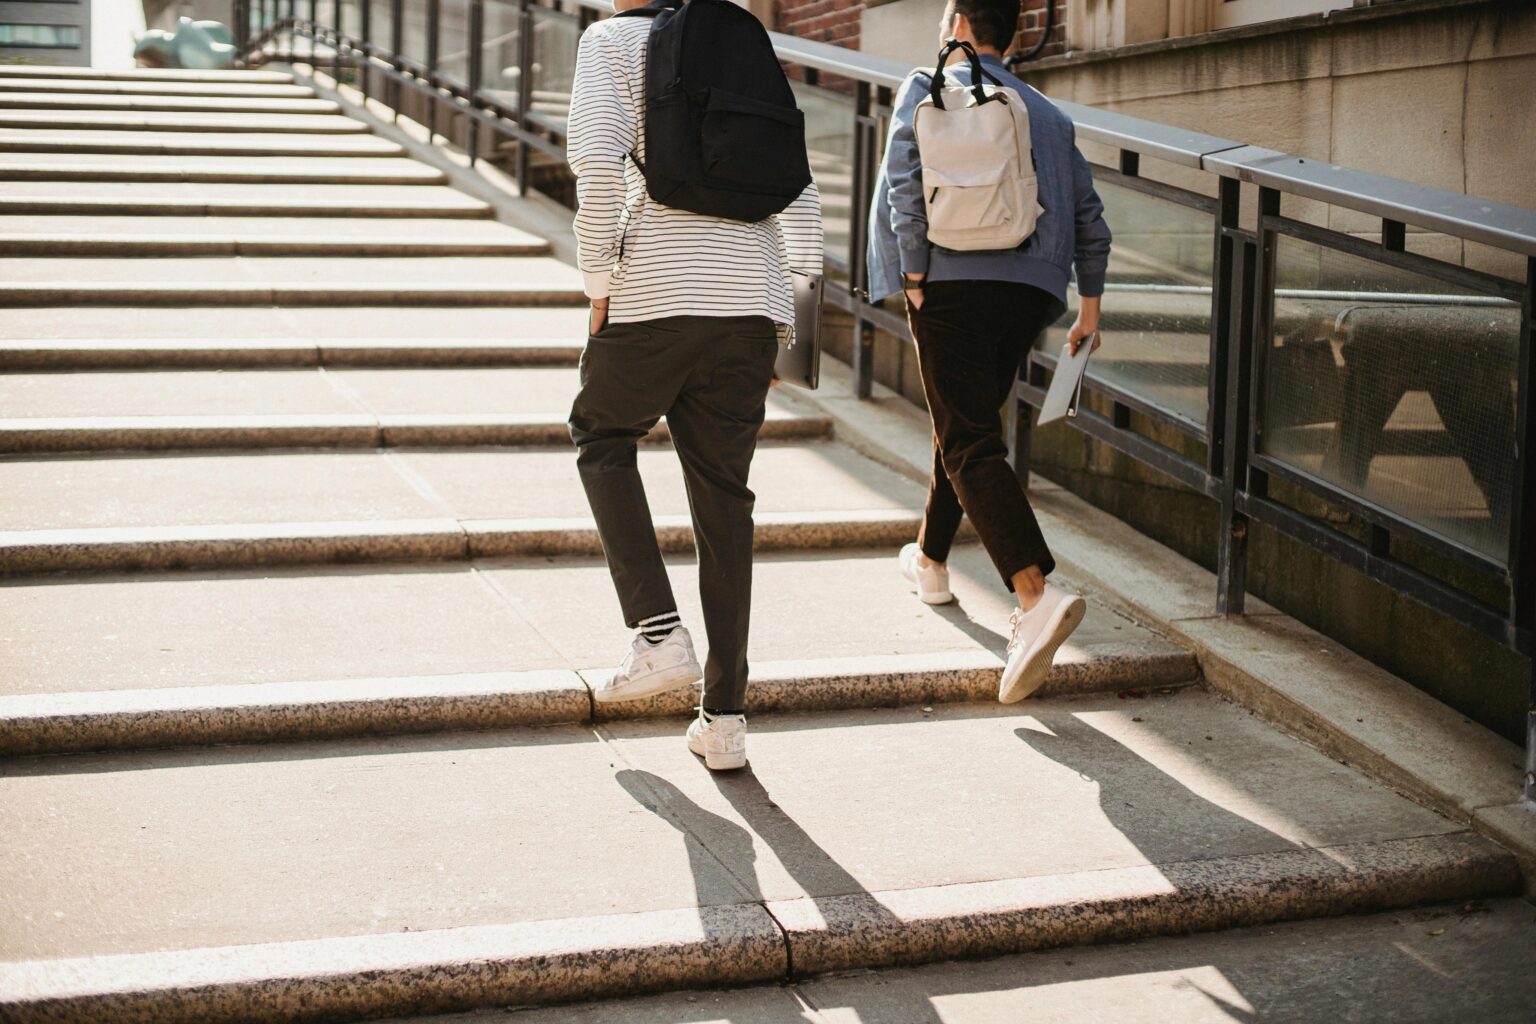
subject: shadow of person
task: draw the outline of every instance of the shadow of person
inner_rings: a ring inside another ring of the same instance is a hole
[[[672,783],[650,772],[628,769],[616,773],[616,780],[633,798],[683,834],[701,909],[729,902],[767,903],[758,874],[754,835],[765,842],[790,875],[815,904],[825,924],[823,935],[845,937],[854,933],[876,945],[883,938],[900,936],[905,926],[778,806],[749,767],[737,772],[711,773],[711,778],[747,827],[700,807]],[[882,1024],[942,1024],[927,998],[904,1000],[897,1016],[881,1016]]]
[[[1154,866],[1213,858],[1301,849],[1300,845],[1192,791],[1184,782],[1165,772],[1128,747],[1069,712],[1040,709],[1032,716],[1050,732],[1024,727],[1013,730],[1020,739],[1043,756],[1098,784],[1099,807],[1111,825]]]

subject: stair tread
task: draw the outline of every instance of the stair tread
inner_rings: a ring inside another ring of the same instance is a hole
[[[37,129],[0,129],[0,150],[21,147],[70,147],[107,152],[131,148],[152,148],[173,153],[184,148],[201,151],[224,150],[244,154],[319,150],[327,152],[398,154],[405,151],[397,144],[372,134],[343,135],[335,138],[314,134],[280,133],[236,133],[147,131],[87,129],[69,130]]]
[[[151,289],[161,286],[176,288],[271,287],[325,290],[351,289],[389,291],[481,289],[512,292],[560,289],[581,291],[581,276],[576,269],[549,257],[406,257],[343,260],[324,257],[194,257],[136,258],[0,257],[0,289],[17,289],[40,286],[77,288],[82,291],[136,285]]]
[[[8,613],[1,624],[9,668],[0,685],[6,693],[48,693],[568,668],[612,668],[630,641],[602,559],[537,557],[446,563],[38,578],[4,585]],[[898,655],[1003,653],[1009,605],[978,545],[957,546],[952,579],[960,604],[936,611],[918,603],[896,573],[890,550],[758,555],[751,657],[760,662]],[[1103,607],[1092,605],[1084,624],[1061,651],[1063,665],[1161,658],[1168,683],[1194,676],[1194,664],[1182,650]],[[692,559],[669,559],[678,604],[700,648],[706,648]]]
[[[1054,877],[1157,894],[1169,887],[1160,868],[1220,859],[1227,873],[1266,856],[1461,832],[1458,826],[1367,780],[1209,693],[1187,690],[1131,705],[1110,696],[1009,708],[982,704],[759,716],[752,721],[752,773],[712,779],[683,746],[676,721],[631,722],[467,734],[113,755],[8,762],[0,776],[12,820],[4,871],[16,925],[0,939],[0,957],[13,960],[284,942],[813,898],[833,922],[879,929],[881,912],[899,927],[904,892],[948,887],[954,913],[993,884],[1045,891]],[[554,782],[578,799],[550,800]]]
[[[50,339],[110,342],[144,339],[158,342],[208,345],[236,339],[303,338],[320,344],[375,345],[404,344],[416,345],[515,344],[521,339],[562,339],[578,345],[584,341],[587,315],[584,309],[487,307],[455,309],[447,321],[442,310],[425,307],[336,306],[324,308],[293,308],[255,307],[241,310],[239,315],[189,316],[185,310],[158,307],[104,307],[12,308],[0,320],[0,339],[24,340],[29,344]]]
[[[0,463],[0,491],[12,496],[0,509],[0,543],[26,542],[26,532],[193,525],[424,519],[445,516],[461,520],[585,517],[585,501],[572,450],[535,451],[503,449],[483,452],[322,452],[11,460]],[[835,443],[763,447],[754,462],[753,479],[759,513],[830,513],[866,510],[913,510],[923,501],[921,487]],[[639,461],[653,512],[659,516],[686,516],[689,507],[677,459],[669,449],[642,450]]]
[[[10,216],[0,214],[0,242],[37,236],[74,240],[102,239],[116,241],[152,240],[253,242],[314,241],[360,241],[397,243],[403,252],[418,244],[502,244],[528,248],[548,246],[544,240],[530,233],[493,220],[409,218],[337,218],[177,216],[146,217],[126,215],[112,216],[42,215]]]
[[[281,114],[128,110],[79,111],[34,111],[0,110],[0,127],[87,128],[159,128],[171,130],[231,130],[255,132],[275,132],[366,133],[369,127],[359,121],[340,114]]]
[[[97,91],[71,93],[54,90],[43,92],[0,91],[0,110],[44,111],[59,110],[121,110],[304,114],[333,114],[340,109],[334,101],[316,98],[271,97],[252,96],[222,97],[147,95],[132,93],[106,93]]]

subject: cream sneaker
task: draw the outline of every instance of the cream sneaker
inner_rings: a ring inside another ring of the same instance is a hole
[[[1046,582],[1042,598],[1027,614],[1017,609],[1011,618],[1013,633],[999,689],[999,701],[1006,704],[1021,701],[1039,689],[1046,680],[1057,650],[1083,620],[1087,606],[1082,598]]]
[[[902,576],[915,586],[920,600],[929,605],[942,605],[953,601],[953,596],[949,588],[949,579],[947,567],[939,566],[924,568],[920,565],[921,548],[917,543],[909,543],[902,548],[899,554],[899,568]]]
[[[694,651],[690,635],[685,627],[679,626],[659,643],[652,645],[637,633],[632,644],[632,648],[610,680],[593,689],[594,701],[606,703],[642,699],[700,681],[704,674]]]
[[[689,726],[686,734],[689,751],[704,759],[707,767],[713,771],[738,769],[746,765],[745,741],[747,724],[743,715],[710,716],[700,707],[698,716]]]

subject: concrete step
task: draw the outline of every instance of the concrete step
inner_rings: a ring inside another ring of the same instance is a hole
[[[587,304],[576,269],[547,257],[373,257],[355,260],[297,257],[168,257],[152,259],[0,257],[0,306],[94,305],[246,306],[347,305],[422,305],[426,306],[493,305],[518,306]]]
[[[0,152],[97,153],[192,156],[293,156],[306,157],[401,156],[406,151],[397,144],[371,134],[338,135],[229,133],[90,130],[13,129],[0,132]]]
[[[259,97],[241,96],[145,95],[137,93],[110,93],[98,92],[72,93],[55,91],[39,92],[0,91],[0,111],[137,111],[218,112],[238,114],[336,114],[341,108],[335,101],[315,98]]]
[[[40,696],[324,681],[438,679],[417,689],[442,693],[455,676],[569,670],[591,679],[613,669],[630,645],[606,565],[597,557],[535,558],[186,573],[37,577],[2,584],[7,611],[0,624],[7,659],[0,694]],[[980,546],[962,545],[954,552],[951,579],[958,603],[937,609],[918,603],[895,569],[895,549],[761,554],[755,564],[752,664],[815,662],[821,679],[839,661],[852,689],[865,688],[865,703],[912,702],[964,693],[978,664],[990,666],[994,691],[1014,605]],[[1056,685],[1077,689],[1173,686],[1199,673],[1187,652],[1094,602],[1084,623],[1058,654]],[[702,656],[707,651],[693,558],[669,558],[675,596]]]
[[[1349,1021],[1359,1024],[1439,1024],[1474,1019],[1484,1024],[1526,1024],[1536,1018],[1536,978],[1526,968],[1529,950],[1536,947],[1536,918],[1523,900],[1495,900],[1437,905],[1404,911],[1268,925],[1202,935],[1160,938],[1088,949],[1072,948],[993,959],[858,972],[741,989],[694,991],[517,1011],[516,1024],[690,1024],[703,1020],[756,1024],[848,1024],[855,1021],[888,1024],[1002,1024],[1031,1020],[1057,1024],[1166,1024],[1230,1024],[1234,1019],[1296,1022]],[[411,1018],[421,1024],[507,1024],[508,1011],[497,1009],[439,1018]]]
[[[296,84],[270,84],[235,82],[218,83],[204,82],[89,79],[40,76],[31,77],[0,76],[0,93],[30,92],[35,93],[108,94],[210,97],[281,98],[313,98],[316,94],[314,88]]]
[[[12,345],[76,347],[127,345],[141,341],[159,349],[218,349],[254,343],[305,344],[316,351],[307,361],[395,361],[397,351],[426,353],[434,365],[456,358],[455,350],[464,350],[465,358],[474,359],[473,350],[482,346],[498,347],[558,345],[568,348],[585,340],[586,310],[577,308],[543,307],[530,308],[490,307],[455,309],[448,324],[439,310],[428,307],[358,306],[277,308],[260,306],[213,318],[161,307],[85,307],[12,307],[0,321],[0,352]],[[432,354],[440,347],[448,350],[442,355]]]
[[[353,219],[173,217],[105,216],[0,216],[0,256],[314,256],[545,255],[550,248],[543,239],[495,221],[364,218]]]
[[[134,68],[128,69],[109,69],[31,65],[0,65],[0,79],[46,78],[56,80],[78,79],[89,82],[167,82],[221,84],[292,84],[295,78],[290,72],[270,70],[210,70]]]
[[[206,112],[202,113],[134,110],[76,111],[40,111],[0,110],[0,129],[117,130],[185,132],[313,133],[326,134],[367,133],[370,129],[364,123],[343,115],[313,114],[290,115],[228,112]]]
[[[0,770],[10,852],[0,869],[16,924],[0,937],[0,991],[9,1020],[310,1020],[529,1004],[989,956],[1513,894],[1520,881],[1514,859],[1488,841],[1396,795],[1208,693],[1189,689],[1133,703],[1111,697],[1037,701],[1019,709],[978,704],[754,716],[748,771],[711,777],[683,747],[680,721],[647,721],[299,744],[10,760]]]
[[[443,171],[410,158],[361,156],[333,158],[272,156],[252,158],[236,156],[191,157],[157,154],[140,156],[126,163],[118,153],[51,153],[11,152],[0,157],[0,181],[24,180],[70,182],[189,182],[275,184],[399,185],[444,184],[447,179]]]
[[[82,340],[0,339],[0,371],[45,370],[93,370],[238,369],[321,366],[368,366],[398,368],[447,367],[505,368],[510,367],[575,367],[584,345],[574,329],[564,338],[527,338],[514,341],[475,338],[379,339],[284,338],[214,339],[212,330],[203,330],[203,339]]]
[[[8,181],[0,198],[0,215],[19,215],[250,216],[323,218],[336,217],[425,217],[486,218],[492,214],[488,204],[445,186],[423,185],[398,186],[375,184],[356,185],[221,183],[171,183]]]

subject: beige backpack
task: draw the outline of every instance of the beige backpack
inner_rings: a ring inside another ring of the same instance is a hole
[[[1027,108],[1019,94],[989,79],[972,44],[951,40],[940,53],[929,96],[920,101],[914,115],[914,129],[922,162],[922,176],[930,242],[944,248],[961,251],[1014,249],[1033,233],[1040,211]],[[954,50],[963,49],[971,60],[972,86],[945,86],[944,65]]]

